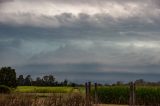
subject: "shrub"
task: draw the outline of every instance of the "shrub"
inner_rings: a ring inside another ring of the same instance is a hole
[[[0,85],[0,93],[10,93],[11,91],[11,90],[8,86],[2,85]]]

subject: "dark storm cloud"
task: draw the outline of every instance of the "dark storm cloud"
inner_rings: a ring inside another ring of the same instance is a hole
[[[158,40],[160,39],[159,32],[159,28],[160,26],[158,25],[141,24],[133,22],[127,23],[129,24],[123,23],[115,25],[106,26],[106,28],[98,28],[89,24],[86,24],[85,21],[80,20],[82,21],[78,23],[80,24],[75,24],[75,28],[74,26],[70,27],[50,28],[45,28],[25,27],[17,27],[2,25],[0,26],[0,30],[1,32],[0,37],[6,39],[8,38],[26,40],[31,40],[35,39],[40,40],[44,40],[63,39],[69,39],[67,40],[74,39],[82,39],[97,40],[95,39],[110,41],[114,41],[139,40],[145,41],[152,40],[150,41]]]
[[[23,58],[25,58],[24,55],[23,56],[20,52],[22,51],[20,50],[22,42],[19,40],[6,39],[4,40],[5,39],[2,40],[1,38],[0,43],[0,61],[1,59],[0,64],[1,66],[12,65],[10,66],[15,65],[16,65],[20,63],[22,63]]]
[[[117,80],[134,80],[134,77],[139,78],[144,78],[148,80],[149,74],[151,80],[158,80],[160,59],[159,57],[160,49],[159,44],[160,46],[160,21],[159,0],[77,0],[23,0],[16,0],[9,2],[0,1],[0,49],[0,61],[0,66],[9,65],[15,67],[19,73],[31,74],[35,76],[41,74],[54,73],[62,79],[67,77],[73,80],[82,80],[80,76],[85,76],[84,80],[95,79],[98,81],[103,81],[106,75],[110,81],[114,79]]]
[[[51,65],[47,64],[31,65],[19,67],[17,67],[17,71],[19,71],[19,74],[25,74],[23,75],[31,74],[34,79],[37,76],[42,76],[47,74],[51,74],[55,75],[55,76],[58,80],[62,80],[67,78],[68,79],[71,81],[82,83],[82,82],[89,81],[105,83],[112,83],[118,81],[122,81],[127,82],[139,79],[143,79],[149,81],[158,81],[159,79],[159,74],[149,73],[144,73],[120,72],[115,72],[109,71],[111,72],[106,72],[99,70],[97,71],[96,69],[99,67],[103,67],[103,65],[101,64],[91,63],[93,64],[87,64],[84,63],[80,64],[65,64],[57,65],[59,64]],[[25,72],[21,72],[22,68],[24,71]]]

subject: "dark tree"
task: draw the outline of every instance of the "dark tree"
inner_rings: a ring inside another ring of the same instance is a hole
[[[24,85],[29,86],[33,85],[32,84],[32,80],[31,75],[27,75],[24,82]]]
[[[18,85],[23,86],[24,84],[25,79],[24,79],[23,75],[19,75],[19,77],[17,79]]]
[[[43,84],[42,79],[39,77],[37,77],[35,83],[36,86],[42,86]]]
[[[43,84],[46,86],[50,85],[49,84],[49,76],[43,76],[43,77],[42,81],[43,79]]]
[[[49,75],[49,85],[52,86],[54,85],[55,79],[53,75]]]
[[[13,69],[10,67],[2,67],[0,70],[0,85],[5,85],[10,87],[14,87],[15,88],[17,86],[16,75],[15,69]]]
[[[66,78],[63,83],[64,86],[67,86],[68,84],[68,80]]]
[[[48,75],[50,76],[43,76],[43,82],[45,86],[53,86],[55,82],[55,79],[53,75]]]
[[[124,85],[122,81],[118,81],[117,80],[116,85]]]
[[[75,85],[77,84],[72,82],[69,84],[73,87],[77,86]]]
[[[138,85],[145,85],[146,83],[143,79],[139,79],[135,81],[135,84]]]

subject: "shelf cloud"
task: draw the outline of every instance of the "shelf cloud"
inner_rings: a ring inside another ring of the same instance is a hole
[[[134,19],[138,22],[139,21],[143,23],[155,23],[156,19],[158,20],[160,12],[158,3],[159,4],[158,0],[140,0],[142,1],[136,0],[120,0],[122,1],[116,0],[98,0],[100,1],[94,0],[79,0],[81,1],[69,0],[64,1],[62,0],[15,0],[11,2],[10,0],[9,0],[10,2],[3,3],[0,8],[0,12],[1,16],[0,21],[1,23],[19,25],[29,26],[44,27],[56,27],[69,26],[71,27],[78,23],[76,22],[87,21],[89,25],[90,24],[93,24],[97,26],[101,26],[105,27],[105,25],[108,21],[112,21],[112,24],[117,24],[122,22],[126,20]],[[1,3],[5,1],[1,0]],[[82,19],[85,18],[85,20]]]
[[[157,81],[157,79],[152,76],[159,73],[160,63],[159,52],[160,54],[160,30],[159,32],[160,24],[160,4],[159,0],[0,0],[0,52],[0,66],[14,66],[17,70],[18,74],[26,73],[27,74],[32,74],[33,76],[44,73],[54,73],[60,76],[62,79],[68,77],[73,79],[71,80],[77,80],[74,75],[83,74],[92,75],[85,80],[97,79],[97,81],[103,81],[105,77],[101,74],[108,73],[112,73],[108,80],[112,80],[119,75],[121,79],[125,74],[132,76],[132,74],[143,78],[147,80],[153,80]],[[99,79],[100,73],[104,78]],[[146,76],[151,75],[151,79]],[[130,78],[122,79],[123,80],[127,80]],[[73,76],[68,76],[72,73]],[[61,74],[65,73],[65,75],[59,75]]]

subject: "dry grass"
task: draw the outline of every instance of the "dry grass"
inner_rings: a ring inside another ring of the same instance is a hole
[[[100,104],[98,105],[94,105],[97,106],[129,106],[127,105],[121,105],[109,104]]]
[[[1,94],[0,97],[1,98],[0,101],[0,106],[85,106],[85,99],[82,95],[78,94],[70,94],[66,96],[67,95],[57,94],[53,94],[50,96],[39,96],[35,94],[36,95],[31,94],[33,95],[19,94]]]

